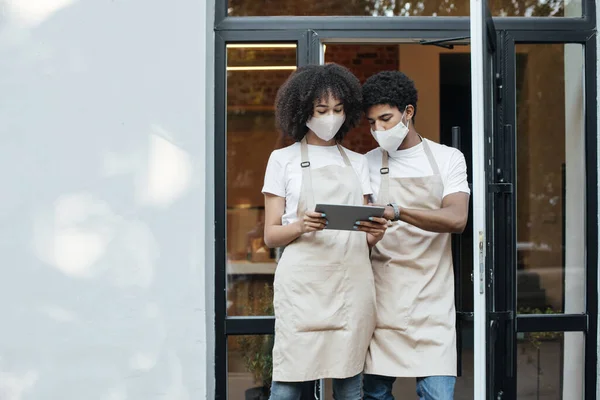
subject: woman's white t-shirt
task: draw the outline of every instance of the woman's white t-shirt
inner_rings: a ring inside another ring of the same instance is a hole
[[[434,159],[437,163],[444,186],[443,197],[456,192],[471,193],[467,179],[467,167],[464,156],[459,150],[425,139],[428,144]],[[432,175],[433,171],[428,160],[423,144],[419,144],[408,149],[389,152],[389,173],[391,178],[397,178],[420,177]],[[381,148],[376,148],[366,154],[369,166],[374,199],[376,199],[380,188],[381,179],[382,153]]]
[[[297,210],[302,181],[301,160],[301,147],[299,142],[292,145],[272,152],[267,165],[262,192],[285,198],[285,212],[282,218],[282,226],[297,221]],[[324,146],[308,145],[308,155],[312,168],[319,168],[332,165],[346,166],[337,146]],[[362,187],[363,194],[368,195],[372,194],[367,160],[365,156],[347,149],[343,148],[348,157]]]

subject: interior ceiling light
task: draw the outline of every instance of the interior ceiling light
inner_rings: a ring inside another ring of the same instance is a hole
[[[267,44],[227,44],[227,48],[238,48],[242,49],[249,48],[273,49],[280,48],[296,48],[296,44],[271,44],[265,43]]]
[[[295,70],[298,68],[295,66],[228,66],[226,71],[255,71],[276,70]]]

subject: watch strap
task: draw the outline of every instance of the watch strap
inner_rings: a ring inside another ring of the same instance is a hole
[[[394,212],[394,217],[393,221],[399,221],[400,217],[400,211],[399,206],[395,203],[389,203],[388,206],[390,206],[393,208]]]

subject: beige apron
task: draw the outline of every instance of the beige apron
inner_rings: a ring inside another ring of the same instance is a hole
[[[276,269],[274,283],[275,339],[273,354],[273,381],[307,381],[325,378],[347,378],[362,372],[368,347],[375,325],[375,287],[365,232],[324,230],[304,234],[286,247]],[[363,195],[360,182],[343,149],[337,145],[346,166],[331,166],[315,169],[310,167],[307,144],[304,139],[301,143],[302,165],[302,183],[297,216],[302,217],[306,210],[314,210],[316,203],[327,203],[357,205],[363,205]]]
[[[399,220],[389,227],[384,237],[373,249],[372,262],[377,294],[377,323],[367,356],[365,373],[396,377],[456,376],[456,354],[454,284],[450,234],[428,232]],[[441,208],[443,193],[443,183],[436,163],[426,140],[421,141],[433,172],[432,176],[407,178],[389,178],[388,153],[383,150],[381,174],[381,184],[377,203],[384,204],[395,202],[401,207],[432,210]]]

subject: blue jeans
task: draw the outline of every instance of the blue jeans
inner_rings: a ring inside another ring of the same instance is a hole
[[[333,395],[334,400],[362,400],[362,373],[355,376],[343,379],[332,379]],[[300,382],[280,382],[272,381],[270,400],[300,400],[301,392]]]
[[[429,377],[421,377],[416,379],[416,390],[419,400],[453,400],[454,396],[454,388],[457,377],[449,376],[433,376]],[[364,377],[364,400],[394,400],[392,393],[392,388],[396,378],[376,375],[370,375],[366,374]]]

